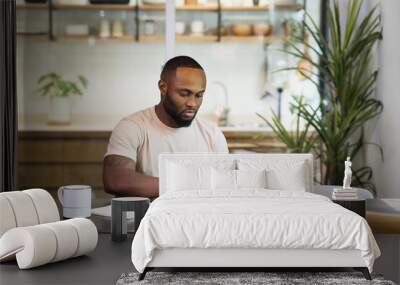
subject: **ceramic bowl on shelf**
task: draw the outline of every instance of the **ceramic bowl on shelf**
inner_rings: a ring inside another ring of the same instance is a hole
[[[185,5],[192,6],[196,6],[198,3],[198,1],[196,0],[185,0]]]
[[[111,31],[110,22],[108,20],[104,19],[100,21],[99,26],[99,37],[102,38],[106,38],[110,37],[111,33]]]
[[[183,35],[185,32],[185,22],[181,21],[177,21],[175,27],[175,31],[177,35]]]
[[[203,35],[205,30],[205,25],[203,21],[199,20],[193,20],[190,25],[191,33],[193,35]]]
[[[253,31],[255,35],[264,36],[269,36],[272,32],[272,25],[268,24],[260,23],[256,24],[253,24]]]
[[[252,25],[248,24],[233,24],[231,27],[232,34],[236,36],[250,36],[252,33]]]
[[[274,5],[280,6],[279,5],[285,6],[288,5],[295,5],[297,2],[297,0],[274,0]]]
[[[120,20],[114,20],[112,23],[112,27],[111,32],[112,30],[112,36],[115,37],[122,37],[124,35],[123,26],[123,22]]]
[[[156,33],[156,24],[154,20],[150,19],[146,19],[144,22],[144,34],[148,36],[157,34]]]
[[[221,5],[226,7],[235,6],[243,6],[245,0],[221,0]]]
[[[165,0],[142,0],[143,5],[144,4],[153,5],[158,5],[165,4]]]

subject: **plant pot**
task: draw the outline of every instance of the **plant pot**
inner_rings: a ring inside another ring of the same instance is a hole
[[[69,96],[52,96],[50,99],[50,108],[48,116],[48,123],[51,124],[62,124],[60,125],[70,124],[71,120],[71,100]]]

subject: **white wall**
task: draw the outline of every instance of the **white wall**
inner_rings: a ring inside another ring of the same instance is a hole
[[[23,82],[23,87],[19,91],[21,116],[46,115],[48,108],[48,99],[36,95],[37,79],[44,73],[54,71],[73,80],[80,73],[88,78],[90,85],[84,96],[73,98],[73,114],[89,116],[121,117],[157,103],[159,99],[157,83],[165,55],[164,43],[108,42],[98,41],[94,44],[87,41],[64,41],[50,42],[46,40],[38,40],[24,39],[23,68],[19,70],[19,82]],[[262,123],[255,113],[259,112],[269,116],[271,108],[276,108],[276,98],[260,99],[265,87],[265,80],[263,71],[264,59],[267,53],[270,60],[270,69],[274,68],[273,63],[277,55],[265,50],[261,42],[227,42],[223,43],[207,42],[198,42],[194,43],[177,43],[177,54],[185,54],[193,56],[203,65],[206,71],[208,82],[206,94],[201,112],[206,113],[213,112],[216,106],[225,102],[220,88],[211,83],[215,81],[223,82],[227,87],[229,95],[230,118],[233,123],[243,122]],[[68,23],[89,23],[94,27],[99,20],[98,12],[90,11],[79,12],[58,10],[54,18],[56,33],[62,33],[64,25]],[[47,23],[47,13],[29,10],[26,14],[19,13],[29,25],[22,27],[31,31],[43,30]],[[283,116],[288,125],[290,124],[289,107],[289,91],[283,101]],[[319,1],[313,1],[309,5],[310,13],[315,14],[318,23]],[[299,88],[299,82],[292,82],[292,92],[299,93],[310,87],[306,84]],[[120,17],[127,19],[127,15],[120,15],[116,12],[105,12],[111,20]],[[177,18],[189,22],[193,19],[190,14],[183,15],[179,14]],[[279,30],[282,18],[278,18],[275,30]],[[217,16],[212,14],[208,16],[203,13],[196,15],[204,18]],[[132,32],[133,26],[127,26],[128,33]],[[311,96],[312,92],[305,91],[306,95]],[[208,22],[216,24],[215,18]],[[296,66],[297,62],[293,61],[291,66]],[[269,15],[260,15],[266,19]],[[163,28],[158,26],[159,32]],[[271,49],[280,47],[272,46]]]
[[[382,146],[384,154],[384,161],[381,161],[379,151],[373,146],[368,147],[366,153],[368,164],[373,167],[378,196],[382,198],[400,198],[400,92],[399,86],[400,82],[400,34],[399,30],[400,24],[400,1],[396,0],[380,0],[381,11],[383,31],[383,40],[379,43],[378,52],[379,76],[377,86],[377,97],[384,103],[384,110],[380,117],[371,127],[369,141],[373,141],[377,142]]]

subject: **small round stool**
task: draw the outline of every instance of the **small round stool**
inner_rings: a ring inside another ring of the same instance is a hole
[[[127,232],[126,211],[132,211],[136,214],[134,215],[135,223],[135,232],[138,229],[140,222],[144,216],[149,206],[150,202],[149,198],[137,197],[122,197],[118,198],[112,198],[111,209],[112,207],[112,216],[111,233],[112,241],[124,241],[127,237]]]

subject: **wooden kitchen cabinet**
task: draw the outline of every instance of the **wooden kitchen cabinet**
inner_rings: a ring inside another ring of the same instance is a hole
[[[102,180],[102,162],[107,146],[109,138],[111,132],[106,131],[102,132],[94,131],[74,131],[70,132],[58,131],[20,131],[18,143],[18,189],[37,188],[42,188],[50,191],[53,196],[56,196],[56,190],[63,185],[79,184],[90,185],[94,192],[95,201],[99,201],[99,206],[101,206],[101,201],[108,201],[112,196],[104,192]]]

